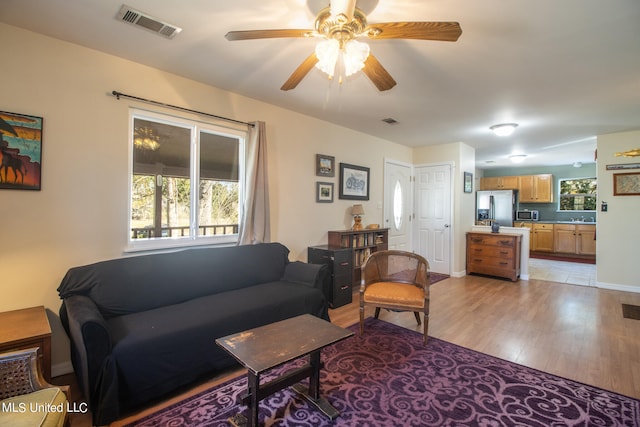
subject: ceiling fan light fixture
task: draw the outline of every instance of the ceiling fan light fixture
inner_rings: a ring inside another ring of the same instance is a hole
[[[344,66],[344,72],[345,76],[351,76],[364,68],[365,62],[369,55],[370,49],[368,44],[353,40],[347,41],[342,49],[340,43],[337,39],[329,39],[318,43],[315,50],[318,61],[315,66],[331,78],[335,73],[336,65],[340,59]]]
[[[316,46],[315,52],[318,59],[318,61],[315,66],[330,77],[333,77],[340,50],[339,42],[334,39],[320,41]]]
[[[491,130],[498,136],[510,136],[514,131],[518,125],[519,124],[513,123],[505,123],[501,124],[497,124],[490,127]]]
[[[348,76],[353,75],[364,68],[365,62],[369,55],[370,51],[368,44],[354,40],[347,42],[343,51],[343,57],[345,69],[345,75]]]

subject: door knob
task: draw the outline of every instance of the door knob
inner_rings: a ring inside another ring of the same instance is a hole
[[[449,228],[451,226],[449,224],[445,224],[444,226],[445,228]]]

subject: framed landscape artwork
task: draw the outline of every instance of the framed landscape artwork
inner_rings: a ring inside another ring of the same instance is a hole
[[[316,202],[321,203],[333,203],[333,196],[334,184],[327,182],[316,182]]]
[[[613,174],[614,182],[614,195],[618,196],[623,195],[623,196],[630,195],[640,195],[640,172],[635,172],[633,173],[619,173]]]
[[[316,154],[316,176],[332,177],[336,176],[335,175],[335,157],[320,154]]]
[[[42,130],[43,118],[39,117],[0,111],[0,154],[1,158],[0,169],[0,189],[37,190],[41,189]]]
[[[340,178],[339,199],[357,200],[369,200],[369,183],[370,177],[369,168],[344,163],[340,163]]]

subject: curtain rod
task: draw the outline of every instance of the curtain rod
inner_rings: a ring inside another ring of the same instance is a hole
[[[119,92],[114,90],[111,94],[119,100],[121,96],[139,101],[156,105],[198,114],[207,116],[227,121],[246,125],[250,127],[254,127],[254,124],[237,120],[224,117],[182,107],[160,102],[130,95]]]

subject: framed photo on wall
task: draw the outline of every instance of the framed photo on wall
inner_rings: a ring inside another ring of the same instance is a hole
[[[316,176],[333,177],[335,176],[335,157],[321,154],[316,154]]]
[[[614,183],[614,196],[640,195],[640,172],[635,172],[631,173],[613,173]]]
[[[357,200],[369,200],[369,194],[370,168],[343,163],[340,163],[340,178],[339,199]]]
[[[327,182],[316,182],[316,203],[332,203],[334,198],[333,194],[334,188],[334,184]]]
[[[43,118],[29,115],[0,111],[0,189],[41,190],[41,170]]]
[[[471,193],[473,190],[473,174],[469,172],[464,172],[464,192],[467,193]]]

